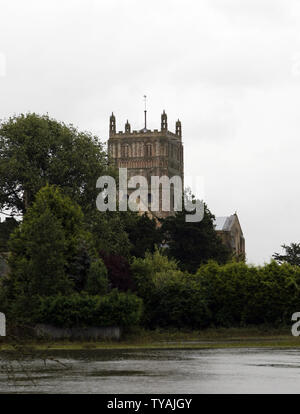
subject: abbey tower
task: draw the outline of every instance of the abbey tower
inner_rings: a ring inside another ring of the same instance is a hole
[[[116,131],[116,119],[113,113],[110,117],[109,132],[108,149],[110,156],[118,168],[127,168],[128,172],[128,178],[139,175],[144,176],[147,180],[149,188],[151,183],[151,176],[167,176],[171,178],[174,176],[180,176],[183,183],[184,171],[182,133],[181,121],[177,120],[174,133],[168,130],[167,114],[163,111],[161,118],[161,129],[147,130],[146,113],[145,109],[145,124],[143,129],[131,131],[131,126],[127,120],[124,131]],[[171,208],[170,212],[162,212],[160,203],[160,211],[156,213],[157,216],[164,217],[172,213],[172,196],[171,199]]]

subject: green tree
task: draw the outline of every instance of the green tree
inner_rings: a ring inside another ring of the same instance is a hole
[[[66,125],[50,118],[46,115],[41,116],[34,113],[30,113],[25,115],[15,116],[2,123],[0,127],[0,210],[10,211],[14,214],[23,213],[33,203],[36,193],[48,183],[57,185],[85,210],[94,209],[97,195],[96,180],[107,169],[107,157],[102,145],[95,136],[85,132],[80,132],[71,125]]]
[[[128,258],[131,256],[140,257],[145,257],[145,251],[154,252],[155,246],[159,246],[162,242],[162,234],[155,220],[150,218],[147,214],[141,215],[135,212],[130,211],[122,212],[118,211],[112,212],[108,211],[104,212],[100,212],[96,209],[88,214],[85,218],[87,228],[93,235],[96,250],[122,256]]]
[[[109,289],[108,274],[106,267],[101,259],[97,259],[91,263],[88,273],[86,285],[85,290],[88,294],[93,295],[103,295],[107,293]]]
[[[95,209],[95,210],[88,213],[85,218],[86,228],[93,234],[94,246],[97,252],[103,251],[104,252],[123,256],[128,258],[130,254],[131,244],[127,232],[126,232],[122,214],[118,211],[112,212],[111,211],[101,212]]]
[[[65,276],[64,270],[66,263],[65,255],[66,245],[66,240],[64,231],[62,225],[48,207],[38,215],[40,216],[24,220],[19,232],[14,233],[10,242],[11,254],[9,261],[12,273],[18,284],[18,288],[24,293],[29,295],[42,294],[42,295],[51,294],[64,290],[69,284]]]
[[[162,225],[162,231],[164,235],[168,255],[178,261],[181,268],[190,272],[195,272],[201,263],[206,263],[210,260],[215,260],[220,263],[224,263],[230,259],[231,255],[230,251],[222,242],[214,228],[213,221],[214,217],[206,205],[204,205],[204,216],[202,220],[198,222],[186,222],[185,218],[187,213],[186,211],[176,212],[175,216],[166,217]]]
[[[274,253],[272,257],[279,263],[288,263],[292,265],[300,266],[300,243],[291,243],[289,246],[285,244],[281,246],[284,250],[285,254]]]
[[[160,227],[155,219],[150,217],[145,213],[141,215],[133,212],[127,212],[122,214],[121,218],[124,224],[124,228],[128,236],[131,245],[130,248],[130,254],[135,257],[145,257],[145,253],[149,252],[153,253],[156,246],[160,246],[163,240],[163,236]]]
[[[0,252],[7,252],[8,250],[8,241],[10,237],[10,235],[13,231],[18,225],[19,224],[17,220],[16,220],[12,217],[8,217],[2,222],[0,222]]]
[[[160,251],[157,248],[154,253],[146,252],[145,258],[134,258],[131,267],[132,274],[136,285],[138,294],[143,298],[150,297],[155,285],[155,278],[158,273],[162,274],[166,274],[169,272],[176,272],[178,269],[177,263],[174,260],[170,259]]]
[[[12,234],[9,243],[10,255],[9,260],[10,272],[4,283],[7,295],[16,314],[29,314],[35,305],[34,298],[40,295],[68,294],[73,291],[74,281],[68,273],[70,263],[78,251],[78,247],[84,239],[89,244],[90,235],[83,229],[83,214],[79,206],[72,202],[70,198],[62,194],[58,187],[46,186],[39,191],[33,204],[27,211],[22,222]]]

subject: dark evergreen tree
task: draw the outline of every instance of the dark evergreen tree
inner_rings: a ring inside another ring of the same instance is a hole
[[[20,223],[12,217],[8,217],[1,223],[0,224],[0,252],[7,252],[8,250],[8,241],[10,237],[10,235],[18,225]]]
[[[88,262],[85,269],[81,260],[73,261],[82,251],[82,245],[89,244],[90,236],[83,228],[83,214],[80,207],[68,197],[62,194],[58,187],[52,186],[46,186],[38,192],[35,201],[25,214],[22,222],[12,234],[9,243],[10,254],[9,259],[10,272],[3,280],[4,297],[9,299],[9,313],[15,315],[29,315],[35,308],[34,297],[61,294],[69,294],[84,287],[83,276],[87,274]]]
[[[161,246],[163,239],[163,235],[161,231],[159,221],[149,217],[146,213],[139,215],[135,213],[131,212],[127,212],[122,215],[122,220],[124,224],[124,229],[128,235],[129,240],[131,245],[130,252],[131,256],[138,257],[145,257],[145,254],[147,251],[153,253],[156,246]]]
[[[162,227],[162,231],[164,235],[167,254],[178,261],[181,269],[191,272],[195,272],[200,265],[206,263],[210,260],[214,260],[220,263],[224,263],[230,259],[231,253],[227,247],[222,242],[214,228],[213,222],[214,216],[204,204],[204,216],[202,220],[198,222],[186,222],[186,211],[176,212],[176,216],[171,216],[164,220]]]

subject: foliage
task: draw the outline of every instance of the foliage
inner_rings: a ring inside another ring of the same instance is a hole
[[[187,274],[179,270],[176,263],[160,253],[157,249],[154,254],[146,253],[145,259],[134,259],[131,267],[137,288],[138,295],[143,298],[145,309],[144,317],[143,321],[146,326],[153,328],[158,326],[162,327],[171,326],[179,328],[190,327],[206,327],[208,319],[206,303],[193,279]]]
[[[298,310],[300,301],[300,294],[299,290],[300,282],[300,271],[297,267],[287,264],[279,265],[274,261],[269,264],[259,267],[250,266],[243,263],[230,263],[222,266],[212,262],[200,267],[194,277],[201,291],[207,302],[211,316],[210,324],[218,326],[231,326],[253,324],[268,324],[275,325],[289,323],[292,314]]]
[[[39,191],[33,204],[27,211],[22,222],[13,233],[9,242],[10,253],[9,260],[10,272],[3,282],[6,294],[14,313],[30,314],[31,310],[35,304],[31,298],[37,295],[70,294],[77,286],[74,279],[74,274],[68,274],[71,268],[70,264],[83,242],[88,244],[89,234],[83,230],[83,215],[79,206],[71,201],[69,197],[63,195],[57,187],[51,186],[46,186]]]
[[[147,214],[139,215],[138,213],[130,211],[124,212],[108,212],[100,212],[96,210],[88,214],[85,218],[87,224],[87,228],[93,235],[94,243],[96,251],[102,251],[110,254],[122,256],[128,259],[131,256],[140,257],[144,257],[146,251],[154,252],[155,246],[162,244],[162,235],[159,227],[154,219],[149,218]]]
[[[85,216],[85,220],[88,231],[92,233],[95,250],[104,252],[129,258],[130,254],[131,244],[129,240],[121,214],[118,211],[114,212],[100,212],[96,209]]]
[[[145,327],[165,327],[201,329],[209,326],[226,327],[267,324],[272,327],[290,323],[291,314],[299,310],[300,296],[300,268],[287,263],[280,265],[274,261],[259,267],[250,266],[242,262],[235,262],[222,265],[212,261],[200,266],[195,274],[189,274],[180,270],[175,262],[156,250],[153,254],[147,253],[145,258],[135,258],[131,265],[131,272],[136,288],[136,296],[129,293],[124,294],[115,289],[107,295],[100,297],[99,294],[105,294],[107,287],[106,270],[104,264],[99,260],[94,259],[88,272],[88,280],[84,290],[80,294],[72,292],[41,295],[37,294],[28,295],[26,291],[18,290],[18,296],[5,293],[5,282],[0,289],[0,311],[6,312],[6,303],[10,304],[7,315],[15,320],[26,322],[39,321],[66,326],[108,325],[121,323],[125,325],[141,319],[142,308],[139,301],[143,300],[144,308],[142,322]],[[127,312],[134,308],[138,313],[129,321]]]
[[[85,289],[86,292],[91,295],[102,295],[107,293],[109,287],[107,270],[102,260],[98,259],[91,263],[88,273],[87,278]]]
[[[35,322],[54,324],[53,325],[61,327],[88,326],[97,326],[101,327],[108,326],[126,326],[137,325],[140,320],[142,312],[142,300],[136,296],[130,293],[124,293],[114,290],[107,295],[103,296],[91,296],[77,293],[66,296],[61,295],[44,297],[39,297],[39,305],[36,309]]]
[[[131,274],[129,262],[126,258],[119,255],[112,254],[101,251],[100,255],[107,269],[108,273],[108,277],[111,288],[116,288],[121,291],[125,292],[129,290],[135,291],[135,285]]]
[[[275,261],[260,267],[250,266],[242,262],[233,262],[222,265],[212,261],[200,266],[195,274],[184,273],[177,268],[175,262],[170,262],[157,251],[153,255],[147,254],[145,259],[135,259],[130,267],[137,287],[137,293],[144,300],[145,310],[143,322],[147,327],[164,327],[171,326],[179,328],[183,327],[200,329],[209,326],[238,326],[267,324],[275,326],[289,323],[292,314],[299,310],[300,296],[300,268],[287,264],[279,265]]]
[[[275,325],[289,323],[291,314],[299,310],[300,296],[300,244],[283,245],[286,254],[275,253],[271,263],[256,267],[240,262],[229,262],[232,253],[224,246],[213,226],[214,216],[204,204],[204,216],[201,222],[186,222],[186,210],[160,221],[161,227],[146,214],[142,215],[132,212],[98,212],[95,207],[97,178],[102,175],[114,175],[116,171],[108,169],[106,154],[96,137],[44,116],[28,114],[11,118],[0,125],[0,209],[24,214],[22,223],[11,218],[0,224],[0,251],[10,251],[8,261],[10,273],[0,279],[0,311],[5,312],[9,318],[24,323],[43,322],[61,326],[128,326],[137,324],[141,320],[146,327],[167,327],[200,329],[209,326],[237,326],[251,324],[268,324]],[[165,248],[159,252],[157,247],[163,244]]]
[[[290,246],[283,244],[281,247],[285,250],[285,254],[283,255],[276,253],[272,256],[278,263],[288,263],[292,265],[295,265],[300,266],[300,243],[291,243]]]
[[[200,264],[206,263],[210,260],[215,260],[220,263],[226,263],[232,254],[222,242],[214,228],[213,221],[214,217],[205,204],[204,209],[204,216],[201,222],[185,222],[186,211],[176,212],[175,216],[167,217],[162,224],[162,231],[165,237],[165,241],[168,247],[168,254],[179,262],[181,268],[190,272],[195,272]]]
[[[162,254],[157,248],[153,254],[147,252],[144,259],[140,258],[135,258],[131,265],[131,270],[134,281],[137,288],[137,292],[141,297],[145,298],[150,295],[154,288],[154,281],[156,274],[166,274],[170,271],[174,271],[178,270],[177,263],[173,260]]]
[[[12,217],[8,217],[2,222],[0,222],[0,252],[7,252],[8,250],[8,241],[10,237],[10,235],[18,225],[19,224],[17,220],[16,220]]]
[[[57,185],[76,202],[80,204],[84,211],[94,209],[97,195],[95,184],[97,179],[107,168],[107,158],[102,146],[96,137],[88,133],[79,132],[76,128],[64,124],[50,118],[46,115],[41,116],[34,113],[30,113],[25,115],[15,116],[2,123],[0,127],[0,210],[11,210],[15,213],[24,213],[33,202],[38,191],[48,183]]]
[[[159,226],[157,222],[154,218],[151,218],[145,213],[141,215],[131,212],[127,212],[122,214],[122,221],[124,222],[124,226],[125,230],[128,235],[129,240],[131,244],[130,255],[136,257],[144,257],[146,252],[150,252],[153,253],[155,249],[155,246],[160,246],[163,240],[163,236]]]
[[[0,253],[0,279],[3,275],[4,277],[8,272],[9,268],[8,270],[7,258],[7,254],[3,253]]]
[[[62,225],[48,207],[40,213],[38,217],[25,217],[22,224],[12,236],[10,243],[11,254],[9,258],[10,274],[14,281],[19,295],[22,292],[27,295],[42,294],[53,294],[61,290],[66,291],[70,285],[66,277],[65,272],[66,260],[65,253],[67,249],[64,231]]]
[[[68,276],[72,281],[74,287],[77,292],[81,292],[85,287],[87,282],[88,274],[91,264],[91,256],[89,247],[87,242],[83,240],[79,240],[79,242],[74,253],[71,258],[66,265],[65,269]]]

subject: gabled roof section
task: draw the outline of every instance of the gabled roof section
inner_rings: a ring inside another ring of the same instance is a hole
[[[227,219],[227,217],[216,217],[214,221],[215,230],[220,231],[222,231],[224,227],[225,223]]]
[[[216,219],[214,221],[215,230],[218,231],[230,231],[232,228],[235,222],[237,221],[238,224],[241,229],[241,227],[236,213],[234,214],[229,216],[221,217],[216,217]]]

